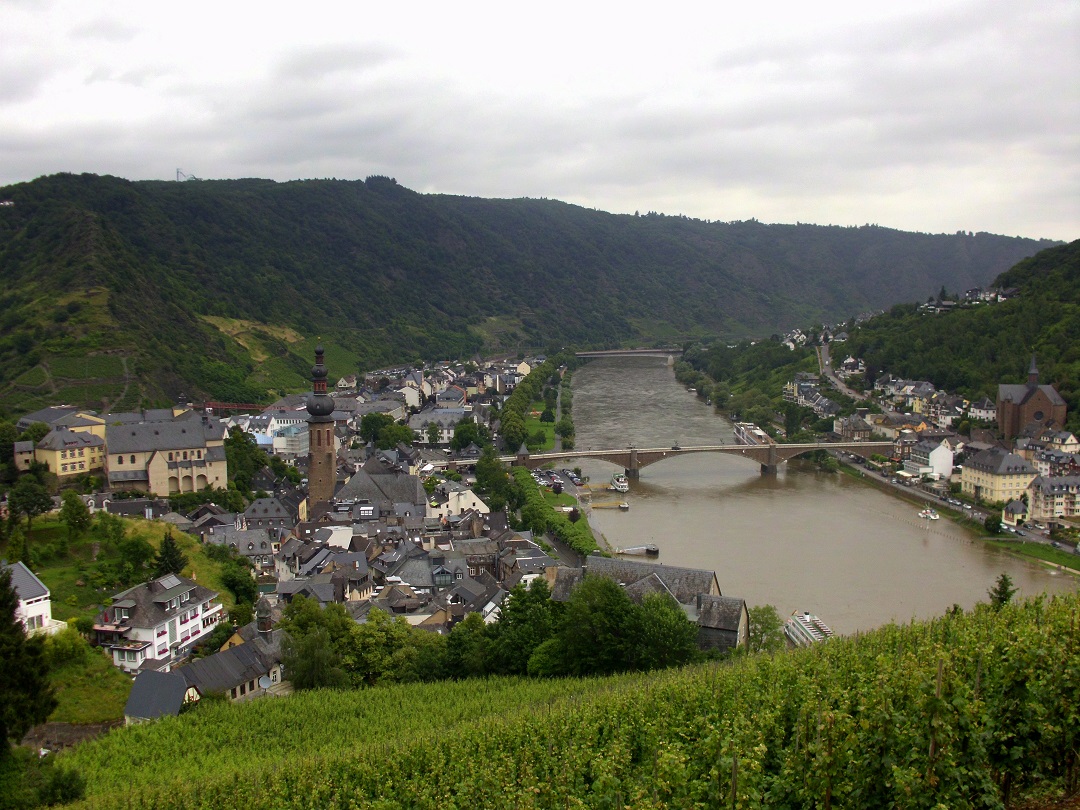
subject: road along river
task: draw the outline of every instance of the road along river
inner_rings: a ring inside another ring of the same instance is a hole
[[[916,516],[920,507],[843,475],[818,472],[812,465],[796,460],[781,466],[777,477],[761,477],[758,463],[722,454],[689,454],[647,466],[624,497],[631,510],[593,509],[590,520],[612,546],[659,545],[661,563],[715,569],[723,594],[744,597],[749,605],[774,604],[783,616],[795,610],[811,610],[841,634],[940,614],[956,602],[966,609],[983,600],[999,574],[1007,571],[1023,595],[1077,590],[1080,580],[985,546],[970,533],[945,518],[931,522]],[[718,444],[732,441],[731,425],[675,381],[672,369],[655,357],[594,360],[574,373],[574,414],[578,449]],[[580,466],[594,484],[608,481],[617,468],[601,461],[582,459],[567,466]]]

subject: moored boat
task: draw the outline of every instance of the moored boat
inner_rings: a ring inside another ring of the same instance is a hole
[[[615,553],[625,555],[650,556],[659,556],[659,548],[654,544],[646,544],[646,545],[624,548],[617,548]]]
[[[794,646],[805,647],[826,640],[834,635],[832,630],[815,615],[808,612],[795,611],[784,625],[784,634]]]
[[[612,476],[611,483],[611,488],[618,492],[628,492],[630,488],[627,476],[623,473],[617,473]]]

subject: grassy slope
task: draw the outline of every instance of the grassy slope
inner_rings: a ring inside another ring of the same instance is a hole
[[[350,693],[312,693],[239,705],[219,705],[147,726],[119,730],[61,757],[90,776],[88,807],[211,807],[226,802],[253,808],[266,807],[714,807],[736,795],[736,806],[820,806],[827,794],[835,807],[1001,807],[995,772],[1011,768],[1017,789],[1053,780],[1080,739],[1075,710],[1080,690],[1080,602],[1076,596],[874,631],[795,652],[656,674],[577,681],[489,680],[386,688]]]
[[[92,723],[122,719],[124,706],[131,687],[131,680],[112,665],[107,657],[95,653],[88,663],[70,664],[51,674],[59,703],[49,720],[76,723]],[[89,575],[93,567],[93,537],[89,535],[71,542],[67,556],[58,556],[34,566],[34,573],[50,588],[54,618],[63,621],[95,616],[115,590],[94,588]],[[219,593],[226,612],[233,604],[233,595],[220,584],[220,564],[205,557],[197,540],[189,535],[174,531],[174,536],[189,562],[183,573]],[[55,543],[66,535],[66,526],[55,519],[44,518],[37,521],[30,537],[31,548]],[[128,535],[142,537],[157,550],[167,529],[164,523],[141,520],[124,520]]]

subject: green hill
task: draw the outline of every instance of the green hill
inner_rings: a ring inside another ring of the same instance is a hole
[[[898,306],[852,331],[844,351],[865,360],[870,378],[884,371],[906,378],[929,380],[940,388],[960,393],[973,399],[985,396],[995,399],[998,383],[1025,381],[1032,353],[1036,353],[1041,382],[1053,384],[1068,404],[1070,430],[1080,431],[1080,240],[1048,249],[1022,261],[996,279],[995,286],[1018,289],[1017,297],[1004,302],[961,309],[940,315],[922,314],[914,304]]]
[[[357,692],[315,692],[242,704],[216,704],[152,724],[121,729],[61,756],[60,764],[78,769],[88,778],[86,807],[404,808],[601,807],[999,807],[1032,786],[1076,789],[1080,775],[1080,599],[1072,596],[962,614],[832,641],[805,650],[662,673],[589,680],[490,680],[378,688]]]
[[[494,200],[417,194],[384,177],[358,181],[317,180],[279,183],[264,180],[140,182],[86,175],[56,175],[0,189],[0,198],[13,202],[0,212],[0,404],[14,413],[52,402],[129,407],[186,394],[229,400],[261,400],[283,388],[303,388],[315,338],[327,342],[332,376],[398,361],[467,356],[481,349],[514,351],[560,345],[612,345],[712,335],[728,337],[758,334],[813,320],[836,319],[934,291],[980,284],[1049,243],[985,234],[927,235],[867,226],[858,228],[706,222],[673,215],[618,216],[548,200]]]

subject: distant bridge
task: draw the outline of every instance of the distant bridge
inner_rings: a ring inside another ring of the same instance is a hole
[[[893,441],[883,442],[843,442],[753,445],[731,444],[700,446],[657,448],[635,448],[596,450],[574,450],[555,453],[523,454],[500,457],[501,461],[513,465],[536,469],[549,462],[579,458],[593,458],[609,462],[623,468],[628,478],[637,478],[642,468],[669,458],[694,453],[719,453],[746,458],[759,463],[762,475],[775,475],[779,464],[801,454],[817,450],[845,451],[863,456],[882,450],[892,451],[894,447]]]
[[[577,352],[575,356],[579,358],[635,357],[633,356],[650,357],[671,358],[683,355],[683,350],[679,348],[666,349],[662,348],[638,348],[636,349],[624,349],[589,351]]]

